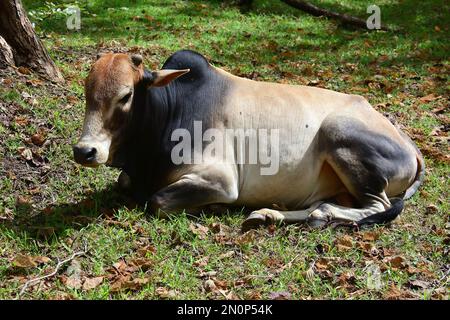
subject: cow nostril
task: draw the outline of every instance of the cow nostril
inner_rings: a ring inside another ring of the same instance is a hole
[[[97,152],[96,148],[87,148],[85,155],[85,157],[86,161],[90,161],[94,160]]]
[[[96,148],[90,147],[80,147],[74,146],[73,149],[75,161],[82,164],[94,161],[96,156],[97,151]]]

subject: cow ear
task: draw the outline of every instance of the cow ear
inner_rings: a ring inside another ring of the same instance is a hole
[[[190,71],[190,69],[175,70],[169,69],[163,69],[156,71],[152,72],[152,78],[151,86],[161,87],[166,85],[177,78]]]

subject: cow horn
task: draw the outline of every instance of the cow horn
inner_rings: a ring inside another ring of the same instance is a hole
[[[131,59],[133,63],[136,67],[140,66],[143,60],[143,59],[142,55],[138,54],[133,54],[131,57]]]

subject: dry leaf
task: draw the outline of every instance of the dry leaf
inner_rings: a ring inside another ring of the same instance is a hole
[[[235,242],[240,245],[241,245],[253,242],[253,241],[255,237],[255,231],[253,230],[251,230],[243,234],[238,237],[237,238]]]
[[[70,289],[80,289],[82,286],[82,282],[79,276],[74,275],[69,277],[68,277],[65,282],[66,287],[67,287]]]
[[[28,125],[29,121],[30,120],[22,116],[17,116],[19,117],[15,117],[14,121],[16,125],[23,126],[24,126]]]
[[[130,264],[135,266],[139,268],[144,272],[150,269],[154,266],[153,261],[150,260],[145,258],[137,258],[130,261]]]
[[[21,268],[29,268],[36,267],[38,264],[34,259],[33,257],[26,255],[17,255],[12,262],[13,266]]]
[[[214,283],[215,284],[217,288],[224,290],[228,289],[228,285],[227,281],[215,279],[213,279]]]
[[[204,256],[206,257],[203,257],[195,261],[193,264],[195,267],[201,267],[201,268],[206,266],[207,265],[209,261],[209,257],[208,256]]]
[[[282,291],[278,292],[271,292],[269,295],[269,299],[272,300],[287,300],[291,299],[291,294],[289,292],[285,291]]]
[[[374,231],[368,231],[363,234],[363,241],[374,241],[378,239],[379,237],[379,233]]]
[[[207,234],[209,230],[208,227],[202,225],[197,223],[192,223],[189,225],[189,229],[201,239],[205,239]]]
[[[231,251],[227,251],[226,253],[220,255],[217,259],[220,260],[231,257],[235,255],[235,251],[229,250]]]
[[[45,137],[41,134],[40,133],[36,133],[31,136],[31,139],[32,143],[38,146],[42,146],[43,145],[45,141]]]
[[[330,266],[330,261],[328,259],[324,258],[319,258],[315,263],[315,267],[319,270],[327,270]]]
[[[337,247],[339,251],[343,251],[351,249],[353,246],[353,241],[352,237],[348,235],[344,235],[344,236],[338,239],[337,239],[336,243],[337,243],[336,247]]]
[[[28,148],[23,147],[19,147],[18,150],[20,154],[25,160],[29,161],[33,159],[32,151]]]
[[[131,276],[127,275],[129,276],[121,276],[111,285],[110,290],[112,292],[116,292],[126,290],[138,290],[142,288],[142,286],[143,286],[149,282],[149,278],[139,278],[131,279]]]
[[[90,290],[95,288],[100,285],[103,281],[104,277],[100,276],[101,277],[87,278],[86,278],[82,286],[83,290]]]
[[[425,289],[429,288],[430,284],[431,283],[426,281],[420,280],[413,280],[408,282],[408,286],[412,288],[413,289]]]
[[[172,299],[177,297],[177,292],[174,290],[170,290],[166,288],[162,287],[159,287],[155,289],[155,292],[157,296],[163,299]]]
[[[405,267],[406,265],[404,258],[400,256],[392,256],[394,257],[385,258],[384,261],[385,263],[389,264],[392,268],[397,269],[401,269]]]
[[[204,287],[207,292],[213,292],[217,290],[217,287],[213,280],[209,279],[204,282]]]
[[[156,253],[156,249],[155,247],[151,245],[147,245],[147,246],[138,249],[137,252],[140,256],[145,256],[149,254],[149,253],[153,254]]]
[[[41,264],[45,264],[51,261],[51,259],[47,257],[43,256],[37,256],[33,258],[36,263]]]
[[[420,98],[419,100],[424,103],[426,103],[434,101],[442,97],[440,96],[436,96],[436,95],[432,93],[433,94],[430,94]]]

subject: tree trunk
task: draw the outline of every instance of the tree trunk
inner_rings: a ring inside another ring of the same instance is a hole
[[[11,47],[14,60],[16,66],[25,66],[33,70],[43,76],[53,81],[59,81],[63,80],[62,76],[58,69],[49,56],[42,43],[36,35],[30,22],[23,8],[20,0],[0,0],[0,35],[6,43],[5,47],[2,42],[0,48],[1,52],[0,57],[8,55],[6,47]]]
[[[283,0],[281,1],[289,5],[312,15],[317,16],[325,16],[329,18],[333,18],[344,22],[349,24],[363,28],[367,28],[366,20],[361,19],[357,17],[352,16],[335,12],[325,9],[316,6],[306,1],[300,0]],[[381,30],[388,30],[387,26],[381,26]]]
[[[2,37],[0,35],[0,69],[3,69],[12,66],[16,65],[15,64],[12,51],[10,47]]]

